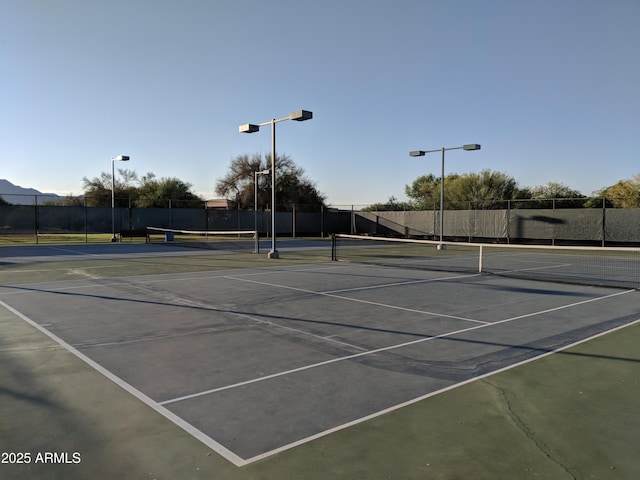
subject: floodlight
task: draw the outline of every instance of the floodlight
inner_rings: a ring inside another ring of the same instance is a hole
[[[301,110],[297,110],[299,111],[291,112],[289,115],[289,120],[303,121],[312,119],[313,115],[311,111]]]
[[[124,155],[120,155],[112,158],[111,161],[112,172],[111,179],[112,183],[111,188],[111,200],[112,222],[112,237],[111,242],[116,242],[117,240],[115,233],[115,161],[129,161],[131,157]]]
[[[258,132],[260,127],[258,125],[250,124],[245,124],[240,126],[239,127],[239,132],[242,133],[251,133]]]
[[[310,111],[304,110],[299,110],[290,113],[287,117],[279,118],[272,118],[272,120],[258,124],[244,124],[239,127],[239,133],[251,133],[259,131],[259,126],[264,126],[271,125],[271,144],[272,148],[271,155],[271,169],[260,172],[255,172],[255,182],[257,186],[257,174],[271,174],[271,223],[272,233],[271,238],[272,248],[268,255],[269,258],[278,258],[279,256],[276,246],[276,174],[275,162],[276,158],[275,128],[277,123],[289,120],[304,121],[312,119],[314,114]],[[257,207],[257,189],[256,191],[256,209]]]
[[[450,150],[456,150],[460,149],[467,150],[480,150],[482,145],[476,144],[466,144],[461,147],[460,146],[447,148],[443,147],[440,149],[441,153],[441,166],[440,189],[440,243],[437,249],[442,250],[446,249],[446,245],[443,243],[444,223],[444,202],[445,194],[444,196],[445,174],[445,151]],[[427,153],[437,152],[439,150],[431,150],[425,151],[420,150],[416,151],[410,151],[409,154],[412,157],[424,156]]]

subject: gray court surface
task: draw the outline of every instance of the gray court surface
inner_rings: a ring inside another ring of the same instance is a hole
[[[510,279],[488,275],[433,272],[337,263],[279,267],[277,262],[264,268],[6,285],[0,287],[1,303],[238,466],[243,465],[504,368],[547,354],[639,319],[639,291],[552,284]]]
[[[179,244],[158,243],[154,244],[126,242],[107,244],[102,243],[34,245],[21,245],[1,246],[0,251],[0,264],[25,263],[30,263],[34,261],[62,261],[70,259],[79,259],[100,258],[104,259],[115,258],[146,257],[186,255],[203,255],[203,248],[193,248]],[[229,242],[220,245],[219,253],[233,253],[228,248],[224,248]],[[253,248],[253,242],[244,242],[243,249],[249,251]],[[216,250],[216,242],[208,242],[210,248],[205,250],[210,252]],[[260,248],[265,249],[270,244],[265,240],[260,240]],[[314,245],[314,242],[299,242],[304,246]]]

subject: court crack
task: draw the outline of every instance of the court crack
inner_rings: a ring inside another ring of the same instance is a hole
[[[515,427],[524,434],[527,439],[549,460],[559,466],[562,470],[566,472],[569,477],[574,480],[578,479],[569,469],[569,468],[551,454],[549,447],[539,438],[534,430],[528,426],[526,422],[517,414],[513,408],[511,401],[505,390],[487,379],[481,380],[495,389],[499,394],[502,399],[507,411],[509,418]]]

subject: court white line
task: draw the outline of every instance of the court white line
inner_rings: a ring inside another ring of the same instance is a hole
[[[636,290],[624,290],[615,293],[600,297],[597,297],[577,302],[564,306],[555,307],[550,309],[543,310],[536,312],[521,315],[494,322],[493,321],[492,325],[509,322],[511,321],[552,312],[561,310],[572,307],[590,303],[604,299],[612,298],[618,296],[630,293],[636,292]]]
[[[317,335],[304,330],[282,325],[262,318],[258,318],[249,314],[238,312],[228,308],[219,307],[199,301],[186,299],[168,292],[159,292],[147,287],[147,284],[169,281],[176,281],[176,278],[170,280],[142,281],[111,281],[105,279],[99,283],[89,283],[60,287],[49,290],[37,290],[38,285],[45,285],[56,284],[60,282],[47,282],[43,284],[29,284],[23,287],[7,286],[7,291],[0,292],[0,296],[23,295],[36,292],[54,294],[59,292],[73,290],[119,286],[139,290],[146,294],[161,298],[165,302],[171,301],[177,304],[191,307],[195,307],[235,316],[246,319],[259,324],[267,325],[319,340],[347,347],[356,350],[365,350],[362,347],[326,336]],[[215,278],[228,278],[225,276],[218,276],[214,277],[197,277],[196,280]],[[101,280],[99,277],[94,280]]]
[[[491,323],[483,321],[457,316],[440,313],[414,309],[398,306],[348,297],[324,292],[319,292],[311,290],[266,282],[261,282],[254,280],[230,276],[224,278],[226,278],[243,282],[253,283],[272,287],[292,290],[315,295],[335,298],[354,302],[367,304],[391,309],[441,317],[465,321],[475,323],[486,324]]]
[[[99,256],[99,254],[97,254],[89,252],[84,252],[84,251],[58,247],[52,246],[47,247],[52,250],[64,252],[69,253],[76,255],[93,257],[95,256]]]
[[[342,357],[335,358],[328,360],[264,376],[245,381],[187,395],[163,401],[159,405],[165,405],[195,398],[256,383],[280,377],[331,364],[395,349],[419,343],[460,333],[482,327],[480,326],[470,327],[470,328],[431,337],[427,337],[399,344],[367,351]]]
[[[31,269],[27,270],[23,269],[8,270],[4,270],[1,274],[9,274],[30,273],[53,272],[68,271],[72,269],[68,268],[54,268],[52,269]],[[115,265],[103,266],[83,266],[82,269],[87,270],[101,269],[112,268],[118,268],[126,266],[126,264],[113,264]]]
[[[543,354],[522,361],[462,382],[440,389],[368,415],[299,440],[247,459],[245,460],[246,464],[252,463],[323,437],[397,410],[435,396],[458,388],[463,386],[509,370],[577,346],[600,337],[634,325],[640,323],[640,318],[627,324],[611,329]]]
[[[454,335],[532,316],[560,310],[629,293],[636,292],[636,290],[627,290],[612,294],[540,311],[505,319],[489,324],[479,325],[434,336],[334,359],[267,376],[158,403],[83,354],[63,340],[11,306],[0,300],[0,306],[2,306],[53,340],[65,349],[153,409],[238,467],[243,466],[337,431],[341,430],[438,394],[544,357],[606,334],[640,322],[640,319],[569,345],[504,368],[413,399],[322,432],[250,458],[244,459],[170,411],[163,406],[175,402],[270,379],[305,370],[342,361]]]
[[[474,277],[482,274],[466,274],[464,275],[459,275],[447,277],[441,277],[429,279],[420,279],[386,283],[387,284],[382,284],[366,286],[349,288],[318,292],[316,293],[327,294],[332,294],[350,292],[382,288],[400,286],[416,284],[442,281],[456,279]]]
[[[553,308],[505,319],[488,324],[478,325],[441,334],[410,341],[346,356],[332,359],[280,372],[265,376],[191,394],[167,400],[160,402],[160,405],[165,405],[195,398],[272,379],[335,363],[384,352],[451,336],[516,320],[533,316],[561,310],[585,304],[610,298],[635,291],[636,290],[629,290],[608,295]]]
[[[255,323],[267,325],[272,327],[290,331],[303,336],[311,337],[315,339],[348,347],[357,350],[365,350],[362,347],[345,342],[333,339],[328,336],[323,336],[311,333],[304,330],[282,325],[262,318],[257,318],[251,314],[234,311],[233,309],[220,307],[195,300],[185,299],[179,296],[171,294],[167,292],[159,292],[149,288],[142,283],[130,283],[126,285],[144,292],[144,293],[159,297],[164,300],[168,300],[183,305],[195,307],[235,316],[240,318],[247,319]]]
[[[91,280],[101,280],[101,283],[82,283],[74,285],[67,285],[55,288],[56,291],[91,288],[100,288],[105,286],[122,285],[148,284],[181,281],[201,281],[227,278],[230,272],[237,272],[237,270],[219,270],[206,275],[206,272],[190,272],[157,274],[149,276],[141,275],[134,275],[126,277],[97,277]],[[260,270],[235,275],[239,276],[251,276],[271,274],[281,272],[285,273],[336,268],[338,266],[326,265],[328,266],[305,269],[287,269],[283,267],[264,267]],[[61,283],[74,283],[83,282],[83,279],[60,279],[43,282],[11,285],[6,285],[5,288],[18,289],[22,287],[29,289],[41,286],[57,285]],[[27,270],[18,270],[2,273],[32,273],[58,271],[69,271],[69,268],[59,268],[55,269]],[[84,267],[82,269],[93,269],[123,267],[127,264],[114,264],[116,265]],[[0,292],[0,295],[7,294],[30,293],[26,292],[14,291],[10,292]]]
[[[561,268],[568,267],[572,266],[572,264],[552,264],[544,266],[518,269],[508,270],[503,272],[499,272],[498,274],[513,273],[530,271],[539,270],[545,270],[557,268]]]
[[[176,425],[237,466],[241,466],[246,465],[246,461],[192,425],[170,411],[140,391],[85,355],[56,335],[41,326],[36,322],[4,302],[0,299],[0,305],[20,318],[50,338],[69,352],[111,381],[144,403]]]

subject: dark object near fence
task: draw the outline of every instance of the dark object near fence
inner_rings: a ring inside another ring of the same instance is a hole
[[[123,238],[145,238],[145,242],[148,243],[150,242],[148,230],[144,229],[133,229],[129,230],[122,230],[119,235],[121,242]]]

